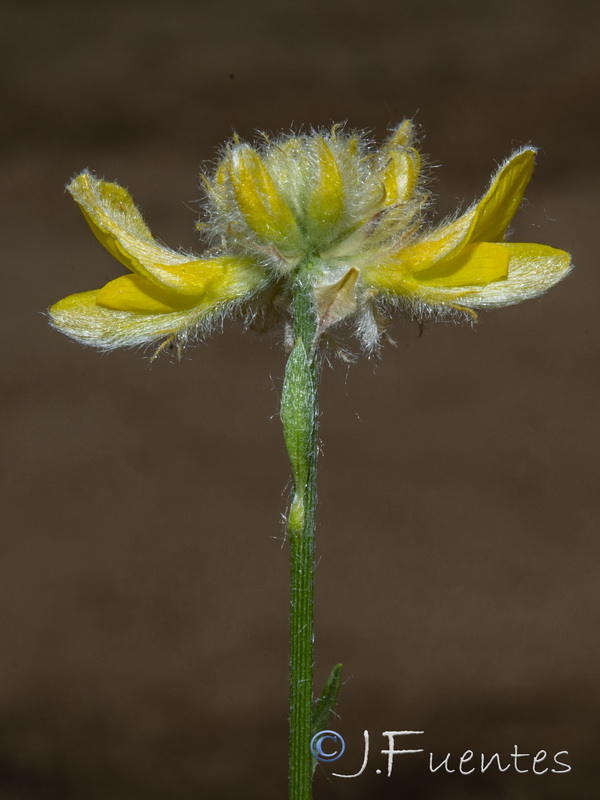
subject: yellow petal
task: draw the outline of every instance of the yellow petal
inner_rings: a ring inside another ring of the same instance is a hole
[[[510,305],[538,296],[564,278],[570,271],[572,267],[570,255],[563,251],[545,245],[529,243],[503,243],[496,246],[505,249],[509,257],[508,274],[506,280],[494,281],[483,287],[475,288],[461,299],[460,304],[471,307],[496,307]]]
[[[434,264],[444,258],[453,256],[468,243],[468,236],[473,219],[474,213],[468,213],[450,223],[444,225],[421,237],[413,244],[401,249],[395,255],[401,271],[408,269],[415,274],[428,269]]]
[[[240,144],[233,148],[228,160],[228,172],[237,203],[249,226],[260,236],[282,245],[296,237],[298,230],[292,212],[283,198],[258,153],[247,145]]]
[[[344,207],[344,195],[342,179],[335,157],[323,137],[319,136],[315,142],[316,153],[318,162],[318,174],[309,201],[308,207],[309,219],[313,226],[321,232],[331,231],[338,223],[343,215]]]
[[[516,153],[503,164],[494,177],[488,190],[482,199],[457,219],[443,225],[419,238],[415,243],[397,252],[400,272],[408,268],[415,275],[431,268],[434,263],[446,258],[453,258],[470,243],[484,241],[491,242],[503,240],[508,226],[522,201],[524,192],[533,170],[535,150],[526,148]]]
[[[143,314],[111,309],[98,305],[97,300],[98,291],[90,291],[69,296],[52,306],[49,312],[53,326],[81,343],[108,350],[120,347],[137,346],[157,341],[174,334],[184,340],[189,335],[193,335],[204,315],[195,308],[171,313],[159,313]]]
[[[419,174],[420,162],[420,157],[417,151],[411,148],[400,152],[391,153],[387,164],[383,172],[383,183],[385,190],[384,206],[389,206],[394,204],[406,202],[412,195],[416,187]]]
[[[215,260],[183,265],[180,269],[189,268],[181,276],[181,285],[185,284],[185,291],[181,291],[180,285],[175,289],[150,282],[142,276],[131,274],[120,277],[110,282],[98,292],[97,302],[105,307],[142,313],[162,313],[197,306],[207,307],[225,302],[230,302],[255,290],[260,283],[260,273],[255,269],[246,267],[243,262],[232,259]]]
[[[509,254],[504,245],[482,242],[469,245],[452,258],[442,260],[436,263],[427,270],[418,273],[418,282],[434,286],[447,287],[480,286],[495,281],[507,279],[508,274]]]
[[[181,294],[154,284],[140,275],[128,274],[111,281],[97,292],[96,300],[97,304],[105,308],[141,314],[159,314],[170,313],[190,308],[198,304],[199,298],[193,296]]]
[[[411,147],[410,146],[414,138],[414,126],[411,120],[407,119],[397,126],[384,146],[384,153],[399,148]]]
[[[426,272],[445,257],[458,253],[464,247],[464,243],[469,227],[469,220],[462,218],[437,230],[413,244],[401,249],[383,262],[364,265],[363,278],[366,284],[375,289],[388,293],[403,295],[408,277],[412,276],[418,281],[420,272]]]
[[[384,207],[405,202],[412,196],[417,184],[420,168],[420,156],[417,150],[411,146],[414,136],[414,126],[410,120],[404,120],[395,130],[382,149],[382,154],[385,164],[382,173],[382,180],[385,191]]]
[[[168,280],[161,281],[164,286],[184,295],[195,295],[204,294],[208,289],[216,297],[220,294],[227,296],[248,292],[262,280],[262,270],[253,262],[248,259],[229,257],[219,257],[208,259],[200,259],[179,264],[173,271]]]
[[[77,202],[96,237],[111,254],[127,268],[155,283],[169,287],[186,294],[196,294],[201,291],[205,281],[204,270],[211,267],[212,260],[195,259],[186,254],[174,251],[156,242],[129,194],[123,187],[99,179],[88,172],[83,172],[72,181],[67,188]],[[238,262],[234,259],[222,259],[219,264],[229,263],[233,266]]]
[[[519,208],[524,196],[525,190],[531,178],[535,164],[535,150],[531,148],[526,148],[513,154],[500,168],[491,183],[489,190],[475,208],[475,217],[469,235],[469,241],[479,241],[498,242],[504,239],[508,226]]]
[[[211,319],[216,314],[250,298],[262,285],[260,274],[255,269],[225,268],[215,261],[202,274],[203,281],[196,283],[196,294],[186,294],[152,282],[140,275],[128,274],[111,281],[100,290],[72,295],[60,301],[49,310],[53,325],[76,340],[105,349],[148,343],[175,333],[180,339],[193,334],[200,324]]]
[[[408,271],[400,272],[395,264],[388,268],[384,267],[379,270],[383,277],[379,284],[387,287],[387,293],[438,308],[448,307],[481,308],[511,305],[538,296],[565,277],[572,267],[569,253],[548,246],[530,243],[476,243],[464,249],[468,252],[463,265],[458,258],[454,264],[461,267],[452,274],[445,275],[439,274],[428,282],[421,280],[428,273],[413,274]],[[483,269],[479,272],[478,257],[483,256]],[[508,272],[503,276],[503,266],[508,260]],[[363,270],[363,279],[368,286],[367,274]]]

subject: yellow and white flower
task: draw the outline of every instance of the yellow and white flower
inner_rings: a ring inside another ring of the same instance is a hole
[[[80,341],[103,349],[174,340],[180,345],[207,331],[215,321],[232,312],[252,319],[259,315],[269,319],[289,318],[291,288],[297,280],[310,288],[319,322],[318,333],[348,319],[367,350],[375,349],[384,326],[385,313],[399,305],[418,318],[474,313],[473,309],[509,305],[539,295],[565,276],[571,267],[569,254],[545,245],[506,242],[507,228],[520,205],[533,170],[535,150],[529,147],[518,150],[499,167],[483,197],[464,213],[435,227],[424,224],[423,214],[428,198],[422,187],[419,152],[413,146],[413,125],[405,120],[378,151],[372,148],[364,136],[334,127],[331,131],[285,136],[253,147],[235,138],[226,148],[214,173],[205,179],[207,252],[201,257],[171,250],[154,239],[127,190],[84,171],[67,186],[96,236],[108,251],[130,271],[98,290],[68,296],[49,309],[53,326]]]

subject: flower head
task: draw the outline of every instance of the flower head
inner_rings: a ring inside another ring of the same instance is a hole
[[[108,251],[130,271],[98,290],[68,296],[49,309],[53,325],[77,340],[104,349],[175,340],[181,345],[208,329],[225,314],[235,312],[248,318],[289,319],[291,288],[297,281],[310,288],[318,320],[317,336],[344,320],[351,320],[363,345],[369,351],[377,347],[389,310],[401,305],[417,318],[474,313],[473,309],[509,305],[538,295],[569,273],[569,254],[545,245],[506,242],[507,229],[520,204],[533,170],[535,150],[529,147],[518,150],[498,168],[484,196],[464,213],[433,227],[422,219],[428,200],[420,173],[420,155],[413,145],[413,125],[407,120],[394,130],[381,149],[374,150],[364,136],[334,126],[330,131],[286,136],[253,147],[235,138],[225,149],[213,174],[204,176],[206,221],[200,226],[207,234],[207,250],[202,257],[171,250],[154,239],[127,190],[84,171],[67,186],[96,236]]]

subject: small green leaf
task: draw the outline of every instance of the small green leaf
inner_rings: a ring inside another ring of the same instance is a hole
[[[283,425],[285,441],[292,469],[296,494],[303,496],[308,478],[315,424],[314,405],[315,388],[311,371],[311,362],[301,339],[297,338],[287,363],[281,402],[281,418]],[[313,402],[306,403],[307,393]]]
[[[337,664],[332,670],[328,678],[322,693],[315,705],[312,714],[312,732],[313,736],[318,732],[327,728],[328,723],[338,696],[341,683],[342,671],[342,664]]]

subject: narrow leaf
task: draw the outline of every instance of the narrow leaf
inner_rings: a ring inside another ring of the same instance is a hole
[[[332,670],[328,678],[322,693],[314,706],[312,716],[312,729],[313,735],[322,730],[326,729],[335,704],[337,699],[341,683],[342,671],[342,664],[336,664]]]

